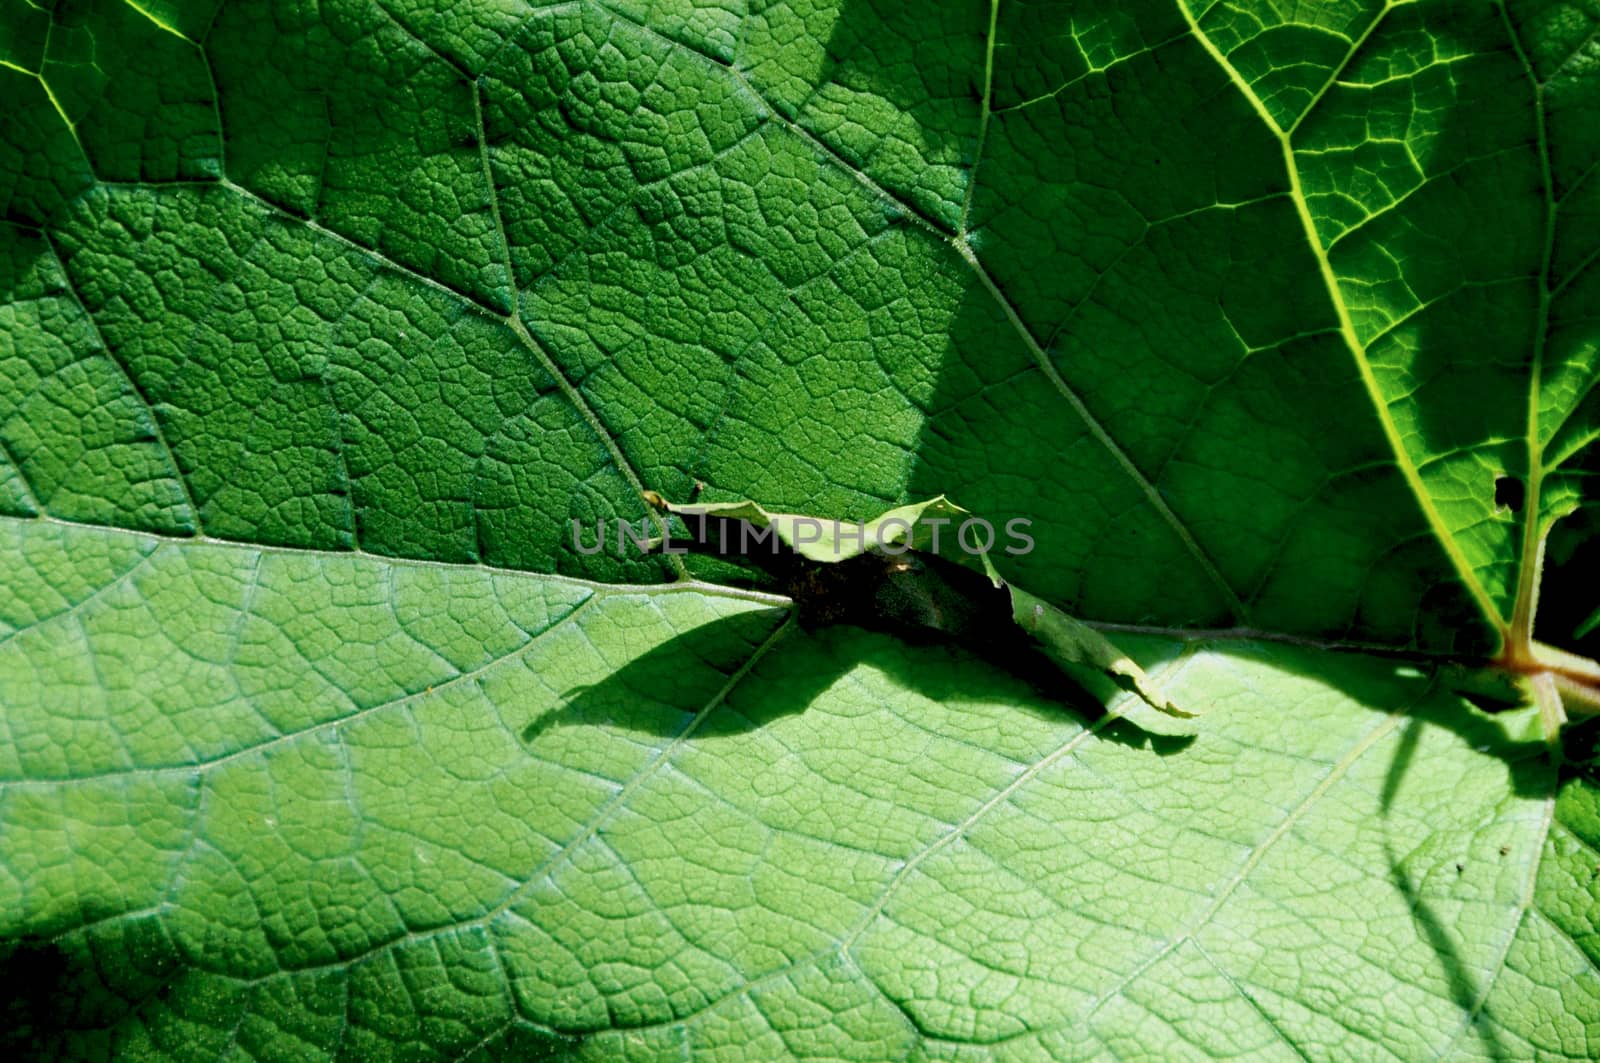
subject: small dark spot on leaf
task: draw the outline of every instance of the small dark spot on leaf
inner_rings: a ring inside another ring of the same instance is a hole
[[[1496,506],[1506,508],[1513,512],[1520,512],[1524,503],[1526,488],[1521,478],[1509,476],[1498,476],[1495,480],[1495,493],[1494,498]]]
[[[1499,848],[1499,853],[1502,857],[1508,855],[1510,852],[1510,845],[1504,845]]]
[[[1459,862],[1455,864],[1455,866],[1457,873],[1460,874],[1464,872],[1464,864]]]

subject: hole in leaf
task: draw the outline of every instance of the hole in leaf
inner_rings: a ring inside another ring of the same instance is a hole
[[[1497,507],[1509,509],[1513,513],[1520,512],[1524,502],[1526,490],[1524,483],[1520,478],[1509,476],[1498,476],[1495,480],[1495,489],[1494,500]]]

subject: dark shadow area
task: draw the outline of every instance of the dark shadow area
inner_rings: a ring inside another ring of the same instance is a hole
[[[718,698],[736,674],[776,633],[788,617],[787,610],[775,609],[734,614],[702,625],[675,636],[608,674],[602,682],[574,687],[562,692],[563,703],[530,720],[521,731],[522,741],[532,744],[548,730],[567,726],[604,725],[657,735],[678,733],[700,708]]]
[[[219,1050],[236,1048],[227,1032],[250,1015],[269,1020],[284,999],[276,991],[223,984],[184,958],[157,916],[135,915],[109,918],[49,939],[23,936],[0,941],[0,1060],[109,1060],[127,1058],[154,1031],[156,1052],[178,1043],[190,1053],[215,1058]],[[564,1035],[513,1021],[462,1058],[528,1060],[567,1058],[583,1043],[584,1035]],[[336,978],[301,979],[292,991],[302,1007],[331,1020],[346,1003],[346,986]],[[331,1021],[302,1028],[298,1058],[319,1058],[336,1049],[340,1035]],[[316,1040],[318,1026],[328,1040]]]
[[[0,1050],[8,1058],[32,1058],[43,1050],[49,1038],[58,1032],[62,1015],[61,1005],[73,981],[71,960],[63,949],[53,942],[22,938],[0,943]]]
[[[173,1006],[172,990],[186,976],[187,965],[158,916],[146,914],[104,919],[51,938],[22,935],[0,943],[0,1058],[84,1058],[86,1053],[111,1059],[118,1027],[148,1018],[147,1011]]]
[[[1543,580],[1535,633],[1541,641],[1593,659],[1600,659],[1600,624],[1590,625],[1600,607],[1600,512],[1590,508],[1580,510],[1556,523],[1547,540]]]
[[[1422,729],[1422,722],[1416,718],[1408,720],[1402,732],[1386,776],[1381,796],[1381,807],[1384,813],[1388,813],[1399,790],[1401,783],[1413,760]]]
[[[617,726],[658,737],[677,736],[701,708],[712,707],[695,732],[699,736],[739,733],[759,728],[786,715],[802,712],[851,670],[864,665],[887,675],[898,686],[936,702],[954,698],[994,703],[1005,710],[1045,715],[1069,714],[1108,740],[1163,755],[1180,752],[1193,738],[1152,735],[1123,720],[1105,720],[1106,711],[1096,697],[1062,673],[1043,654],[1020,652],[1004,666],[961,646],[931,638],[907,639],[844,624],[809,631],[797,624],[780,636],[747,674],[738,675],[744,661],[730,652],[737,647],[759,645],[781,621],[763,612],[727,617],[682,634],[634,659],[601,682],[567,691],[565,703],[528,723],[521,735],[529,744],[551,728],[588,724]],[[692,702],[679,699],[690,690],[701,696]]]
[[[1475,703],[1472,693],[1453,688],[1445,678],[1418,672],[1414,666],[1399,665],[1393,674],[1410,689],[1398,691],[1393,701],[1361,697],[1361,688],[1354,684],[1339,684],[1342,691],[1375,711],[1387,712],[1407,707],[1408,718],[1392,754],[1381,797],[1385,813],[1393,805],[1413,764],[1426,727],[1434,727],[1455,734],[1459,740],[1482,755],[1494,757],[1506,763],[1511,787],[1518,796],[1547,798],[1557,786],[1557,773],[1547,745],[1539,738],[1513,738],[1493,714],[1514,707],[1503,702],[1485,702],[1490,708]]]
[[[1574,720],[1562,731],[1562,750],[1564,761],[1563,780],[1569,776],[1581,776],[1591,785],[1600,787],[1600,716],[1593,716]]]

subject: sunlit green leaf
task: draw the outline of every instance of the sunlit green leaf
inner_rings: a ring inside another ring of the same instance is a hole
[[[1581,771],[1557,768],[1529,710],[1484,714],[1452,689],[1489,656],[1582,687],[1587,673],[1530,644],[1536,608],[1587,616],[1593,587],[1539,576],[1545,532],[1594,498],[1600,433],[1600,9],[1579,0],[1259,3],[592,0],[529,6],[486,0],[60,0],[0,14],[0,957],[6,989],[0,1044],[44,1058],[1135,1059],[1588,1059],[1600,1054],[1600,797]],[[644,488],[685,500],[699,481],[709,497],[859,521],[945,493],[996,527],[1025,518],[1037,547],[1004,560],[1005,580],[1123,649],[1174,704],[1203,713],[1189,737],[1141,732],[1126,691],[1098,718],[956,643],[799,622],[796,608],[715,559],[576,549],[573,528],[650,528]]]

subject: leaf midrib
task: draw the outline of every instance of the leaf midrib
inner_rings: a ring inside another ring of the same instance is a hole
[[[1516,593],[1505,652],[1509,660],[1533,660],[1532,639],[1542,572],[1544,541],[1544,517],[1542,512],[1543,446],[1539,429],[1543,363],[1553,297],[1550,280],[1555,242],[1556,204],[1551,170],[1543,83],[1538,78],[1503,1],[1497,4],[1508,38],[1529,82],[1535,109],[1536,154],[1539,159],[1545,221],[1539,273],[1537,279],[1538,298],[1527,400],[1528,480],[1523,508],[1523,528]]]
[[[1302,226],[1305,240],[1317,263],[1321,280],[1336,316],[1339,333],[1349,351],[1398,468],[1438,542],[1486,620],[1494,625],[1503,640],[1507,636],[1506,622],[1446,523],[1422,480],[1419,467],[1408,452],[1357,332],[1342,290],[1317,230],[1303,188],[1292,141],[1293,133],[1346,68],[1388,13],[1411,0],[1393,0],[1377,12],[1372,23],[1354,42],[1340,63],[1333,69],[1307,109],[1287,130],[1276,121],[1254,90],[1201,27],[1186,0],[1173,0],[1195,39],[1226,76],[1280,146],[1290,190],[1289,195]]]

